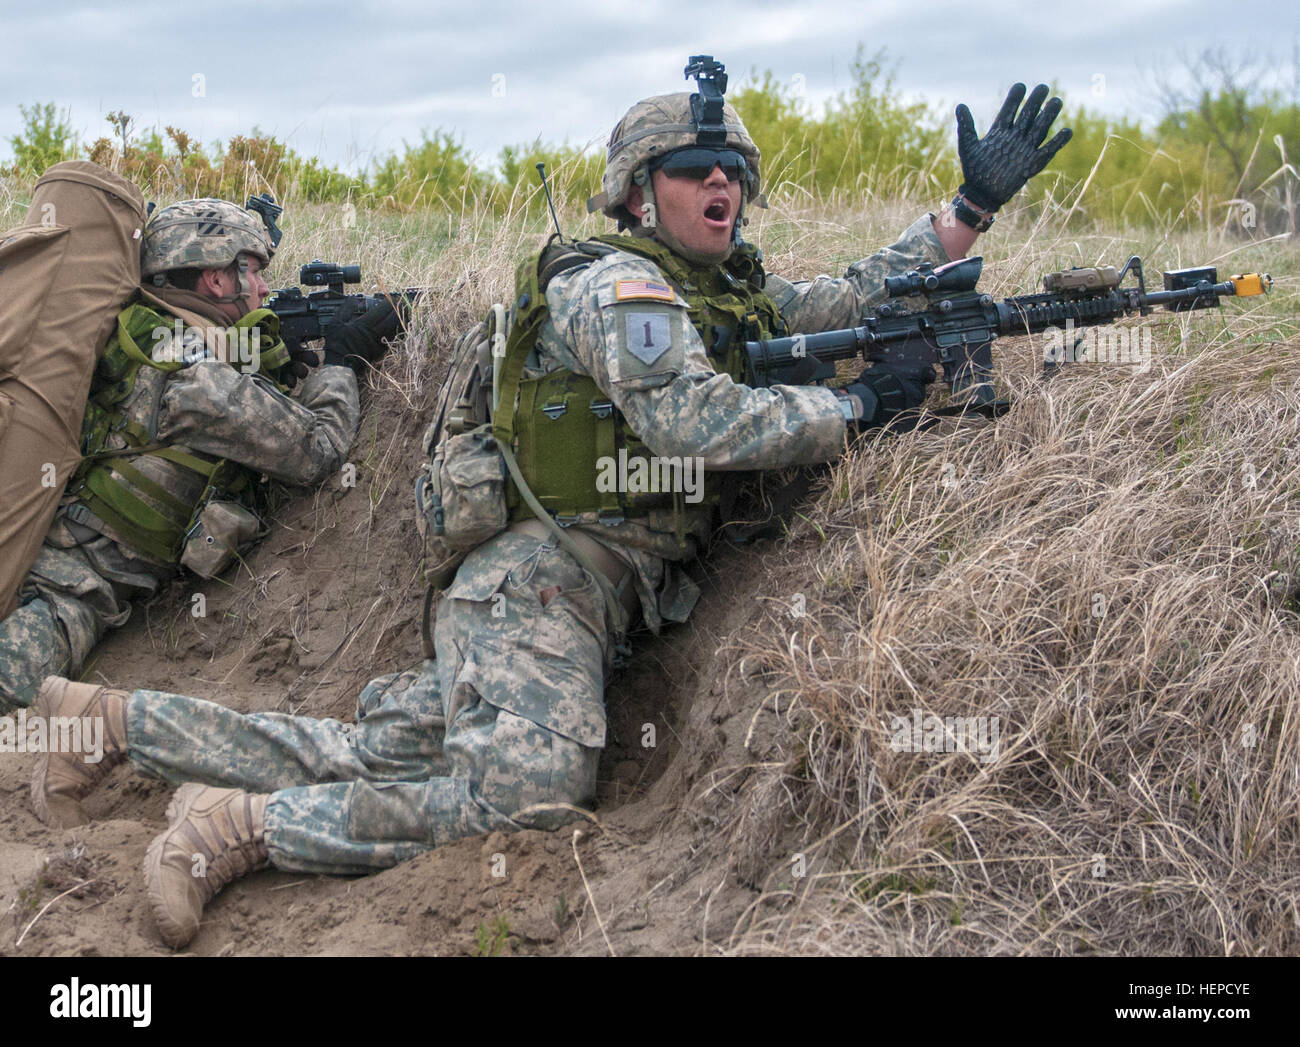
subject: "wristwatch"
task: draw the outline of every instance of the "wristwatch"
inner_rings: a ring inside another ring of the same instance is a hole
[[[959,191],[952,202],[952,207],[956,218],[973,230],[980,233],[986,232],[994,221],[993,213],[978,207]]]
[[[834,390],[839,402],[839,406],[846,423],[851,423],[860,419],[863,406],[860,399],[855,400],[853,396],[842,389]]]

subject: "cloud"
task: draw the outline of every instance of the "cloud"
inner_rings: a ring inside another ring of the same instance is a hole
[[[359,2],[337,6],[299,0],[282,0],[272,7],[247,0],[228,0],[209,8],[147,1],[127,8],[55,3],[7,10],[2,23],[9,46],[0,75],[0,95],[16,104],[0,114],[0,134],[6,139],[22,126],[16,103],[55,102],[87,139],[107,133],[106,112],[125,109],[143,128],[173,124],[209,143],[258,128],[288,139],[294,148],[355,169],[435,128],[452,132],[489,161],[504,144],[533,141],[601,142],[623,111],[639,97],[687,87],[680,74],[689,53],[714,53],[735,77],[767,69],[787,84],[798,73],[814,105],[849,87],[851,62],[859,44],[870,54],[887,46],[900,91],[948,107],[964,99],[985,124],[1013,80],[1056,82],[1072,100],[1113,115],[1147,116],[1152,106],[1140,74],[1142,62],[1215,44],[1244,48],[1259,38],[1256,23],[1224,16],[1220,3],[1167,0],[1108,10],[1105,17],[1062,17],[1059,7],[999,0],[979,5],[882,0],[868,6],[819,1],[658,0],[623,6],[588,0],[571,3]],[[1105,93],[1093,94],[1098,73],[1104,78]]]

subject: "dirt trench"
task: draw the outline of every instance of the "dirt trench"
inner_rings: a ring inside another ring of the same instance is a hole
[[[755,896],[721,853],[713,807],[735,793],[746,772],[730,772],[704,805],[691,799],[714,766],[743,767],[760,693],[737,709],[721,701],[719,646],[751,617],[760,575],[740,568],[753,551],[722,549],[696,571],[705,593],[690,626],[635,637],[633,662],[607,688],[609,740],[601,761],[594,824],[463,839],[379,874],[356,878],[257,873],[233,884],[214,900],[188,953],[203,955],[434,955],[693,953],[726,938]],[[368,679],[420,661],[418,549],[407,501],[416,459],[413,418],[391,404],[368,413],[357,445],[355,485],[336,478],[317,492],[298,494],[283,507],[271,532],[239,571],[213,582],[178,582],[134,611],[131,621],[102,642],[81,678],[125,688],[146,687],[205,697],[242,711],[275,710],[350,720],[358,692]],[[141,863],[148,841],[164,827],[169,785],[118,767],[86,804],[94,820],[76,830],[50,831],[33,816],[27,793],[35,755],[5,754],[0,769],[0,955],[163,955],[142,883]]]

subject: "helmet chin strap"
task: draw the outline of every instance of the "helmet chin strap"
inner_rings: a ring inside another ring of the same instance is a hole
[[[215,304],[221,305],[236,304],[241,305],[241,317],[246,312],[242,307],[248,301],[253,301],[253,290],[248,274],[248,261],[241,252],[232,266],[236,271],[236,285],[237,289],[234,293],[223,296],[206,296]]]
[[[253,289],[248,274],[248,259],[242,252],[236,258],[235,266],[237,273],[238,294],[234,300],[247,302],[253,300]]]
[[[214,303],[220,306],[236,306],[228,315],[233,321],[237,321],[249,312],[251,303],[254,310],[257,306],[252,304],[257,302],[248,273],[248,262],[246,256],[241,252],[234,264],[237,275],[237,292],[232,294],[213,299]]]
[[[160,273],[152,277],[149,282],[151,286],[159,290],[171,290],[196,295],[212,305],[220,307],[230,305],[239,305],[239,316],[244,315],[246,311],[242,308],[249,293],[246,289],[247,279],[242,273],[238,285],[239,289],[238,293],[222,296],[216,296],[209,293],[197,290],[189,290],[173,283],[168,279],[166,274]]]

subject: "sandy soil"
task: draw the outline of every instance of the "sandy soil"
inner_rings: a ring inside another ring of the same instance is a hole
[[[709,811],[738,788],[743,771],[699,804],[686,804],[706,762],[746,763],[743,743],[761,695],[745,710],[719,707],[715,654],[729,631],[749,617],[729,569],[750,553],[723,549],[698,573],[706,592],[693,627],[637,637],[634,661],[608,688],[610,742],[602,757],[595,825],[465,839],[383,873],[363,878],[312,877],[267,871],[234,883],[213,902],[189,951],[201,955],[312,954],[691,953],[728,935],[755,894],[721,864],[704,860],[716,819]],[[214,583],[180,582],[145,606],[101,645],[82,677],[121,687],[148,687],[205,697],[244,711],[277,710],[349,719],[357,693],[368,679],[420,660],[418,557],[405,479],[414,473],[418,424],[413,414],[370,405],[355,452],[358,484],[299,494],[284,508],[272,532],[240,571]],[[33,817],[26,792],[36,756],[7,755],[0,768],[0,955],[135,955],[168,953],[155,932],[141,880],[141,861],[150,838],[164,827],[170,786],[119,766],[88,803],[93,822],[76,830],[51,831]],[[206,617],[190,614],[196,592],[206,596]],[[645,747],[646,724],[654,725],[654,747]]]

